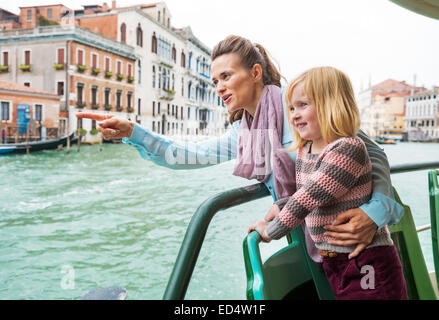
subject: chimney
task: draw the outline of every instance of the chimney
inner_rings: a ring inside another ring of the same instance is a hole
[[[116,1],[114,0],[112,2],[112,10],[116,9]]]
[[[109,11],[108,10],[108,6],[106,2],[104,2],[102,7],[102,11],[105,12]]]

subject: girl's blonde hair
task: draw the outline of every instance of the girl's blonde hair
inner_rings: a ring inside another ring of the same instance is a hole
[[[288,84],[286,91],[286,104],[288,119],[289,122],[291,118],[290,107],[292,103],[292,95],[295,88],[299,83],[303,83],[306,96],[314,103],[317,113],[318,123],[320,127],[323,139],[326,143],[330,143],[341,137],[352,137],[356,135],[360,126],[360,117],[353,90],[350,80],[343,72],[332,67],[316,67],[304,72]],[[301,138],[298,132],[293,128],[295,138],[293,145],[288,151],[293,151],[305,145],[307,141]]]

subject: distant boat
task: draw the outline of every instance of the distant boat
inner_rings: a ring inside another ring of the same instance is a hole
[[[0,154],[21,153],[26,153],[29,148],[29,152],[33,152],[45,150],[56,149],[59,145],[66,146],[67,142],[67,136],[58,138],[47,140],[27,142],[12,144],[0,144]],[[78,138],[74,136],[74,132],[70,136],[70,143],[74,143]]]
[[[396,141],[393,139],[387,138],[382,136],[378,136],[374,139],[377,143],[382,144],[396,144]]]

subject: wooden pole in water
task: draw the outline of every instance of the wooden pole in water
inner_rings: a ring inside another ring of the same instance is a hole
[[[102,152],[103,148],[103,139],[101,134],[100,140],[100,144],[99,142],[100,148],[100,152]]]
[[[80,132],[79,134],[77,146],[77,150],[79,153],[80,149],[80,145],[82,136]]]
[[[29,142],[29,127],[26,127],[26,154],[29,154],[30,152],[29,147],[30,149]]]

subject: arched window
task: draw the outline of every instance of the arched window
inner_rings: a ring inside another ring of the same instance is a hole
[[[157,53],[157,38],[155,34],[155,32],[154,32],[152,37],[152,41],[151,45],[152,51],[153,53]]]
[[[174,45],[172,48],[172,59],[175,63],[176,61],[176,49]]]
[[[139,24],[137,28],[136,35],[136,37],[137,41],[136,41],[138,46],[143,47],[143,32],[141,27],[140,24]]]
[[[186,66],[186,59],[184,51],[182,51],[181,54],[181,65],[184,69]]]
[[[126,24],[124,23],[123,22],[120,28],[120,29],[121,40],[119,40],[123,43],[126,43]]]

